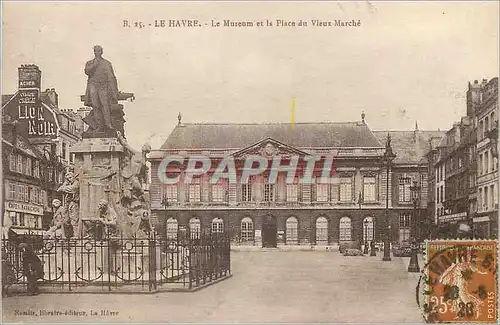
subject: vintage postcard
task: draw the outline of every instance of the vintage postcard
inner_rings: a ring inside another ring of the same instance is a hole
[[[315,1],[109,1],[3,1],[2,6],[2,162],[1,185],[2,323],[494,323],[498,323],[498,226],[499,180],[498,145],[499,1]]]

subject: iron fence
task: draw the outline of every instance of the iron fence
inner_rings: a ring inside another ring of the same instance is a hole
[[[34,235],[17,238],[2,239],[2,260],[4,275],[9,274],[8,278],[3,276],[3,287],[27,285],[27,280],[23,272],[23,254],[18,247],[23,241],[31,248],[40,260],[44,275],[37,281],[40,287],[46,286],[65,291],[73,291],[91,287],[100,291],[112,291],[132,285],[142,291],[154,291],[165,287],[172,288],[193,289],[230,275],[230,236],[226,233],[205,233],[189,234],[189,231],[179,231],[168,238],[154,234],[146,238],[130,238],[107,236],[99,239],[93,238],[49,239]]]

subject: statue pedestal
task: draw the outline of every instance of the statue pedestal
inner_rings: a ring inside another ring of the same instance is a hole
[[[111,206],[115,207],[119,203],[122,181],[120,174],[120,169],[125,163],[125,159],[129,159],[129,155],[126,150],[120,143],[117,138],[85,138],[70,148],[70,152],[75,154],[75,175],[78,175],[80,196],[79,209],[79,218],[94,218],[98,216],[97,208],[99,201],[104,200],[108,201]]]

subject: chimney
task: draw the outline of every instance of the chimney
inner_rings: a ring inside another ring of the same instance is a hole
[[[41,72],[38,66],[33,64],[23,64],[18,69],[18,88],[21,89],[41,89]]]
[[[46,103],[58,108],[58,95],[55,89],[54,88],[50,88],[45,90],[43,96],[44,94],[44,99],[46,102]]]

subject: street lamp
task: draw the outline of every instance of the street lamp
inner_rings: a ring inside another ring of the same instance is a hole
[[[411,246],[412,253],[410,261],[408,268],[408,272],[420,272],[420,268],[418,262],[417,251],[418,253],[418,247],[417,242],[415,237],[417,220],[417,208],[420,200],[419,196],[421,187],[418,184],[414,179],[413,184],[410,188],[414,210],[412,224],[412,236],[413,238]]]
[[[363,254],[368,254],[368,242],[367,238],[368,230],[368,223],[369,223],[368,219],[365,219],[364,224],[365,228],[364,237],[364,249]]]
[[[389,211],[388,213],[389,207],[389,174],[392,163],[396,156],[396,154],[392,151],[390,134],[388,132],[386,144],[385,151],[382,158],[382,163],[386,168],[386,199],[385,220],[386,224],[384,238],[384,250],[383,261],[391,261],[390,252],[390,232]]]

